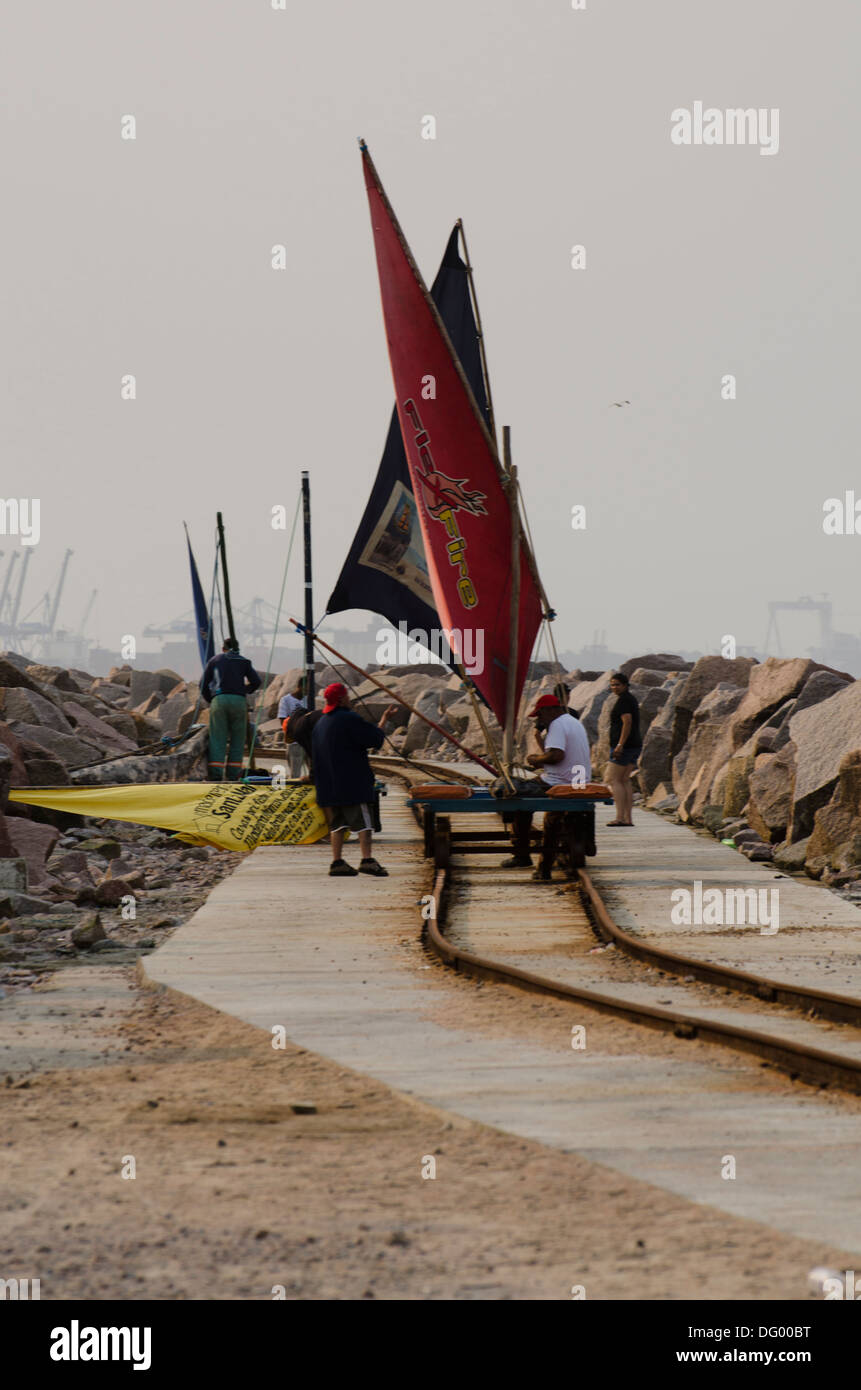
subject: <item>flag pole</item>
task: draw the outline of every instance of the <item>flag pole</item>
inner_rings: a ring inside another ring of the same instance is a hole
[[[510,774],[514,761],[514,729],[517,701],[517,673],[519,649],[519,615],[521,564],[520,545],[520,524],[517,489],[517,471],[511,460],[510,427],[506,425],[503,429],[503,455],[507,478],[507,489],[511,521],[511,577],[510,633],[505,725],[503,741],[503,763]]]
[[[472,760],[493,774],[497,775],[497,770],[462,744],[441,726],[422,713],[381,681],[345,656],[317,635],[313,633],[313,641],[336,657],[346,665],[358,672],[389,696],[393,700],[421,719]],[[306,632],[304,626],[291,617],[289,620],[300,633]]]

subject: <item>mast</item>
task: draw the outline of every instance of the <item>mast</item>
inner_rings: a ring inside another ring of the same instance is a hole
[[[236,639],[230,596],[226,552],[225,538],[222,514],[219,510],[217,514],[218,541],[221,560],[225,610],[227,618],[229,637],[235,641]]]
[[[310,484],[308,471],[302,471],[301,477],[302,491],[304,555],[304,588],[305,594],[304,617],[304,653],[305,703],[308,710],[314,709],[316,698],[314,660],[312,563],[311,536]]]
[[[505,720],[503,742],[503,765],[510,773],[514,760],[514,730],[517,702],[517,676],[519,637],[519,615],[521,564],[520,547],[521,540],[517,485],[517,471],[511,460],[510,427],[506,425],[503,429],[503,454],[507,477],[507,489],[511,520],[511,573],[510,630]]]
[[[473,269],[470,261],[463,220],[459,218],[457,223],[462,241],[470,294],[476,325],[479,350],[487,404],[489,430],[496,445],[496,431],[489,374],[481,318],[474,281]]]

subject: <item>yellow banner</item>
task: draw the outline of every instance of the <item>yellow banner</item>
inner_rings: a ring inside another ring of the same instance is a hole
[[[9,800],[85,816],[132,822],[172,830],[185,842],[238,851],[249,851],[262,844],[312,844],[329,833],[323,810],[318,807],[313,786],[307,783],[288,784],[283,788],[222,782],[218,783],[177,783],[70,788],[10,789]]]

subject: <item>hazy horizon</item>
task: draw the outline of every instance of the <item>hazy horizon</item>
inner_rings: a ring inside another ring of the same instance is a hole
[[[215,510],[224,511],[236,604],[258,594],[276,605],[302,468],[311,472],[316,612],[321,615],[366,503],[385,439],[393,397],[357,137],[364,136],[427,282],[432,279],[456,217],[464,217],[482,310],[498,424],[508,423],[559,649],[578,650],[602,630],[612,651],[716,650],[727,633],[741,646],[763,646],[770,601],[830,595],[835,629],[861,632],[857,574],[861,536],[823,534],[823,503],[860,487],[851,419],[856,357],[857,193],[853,176],[861,13],[846,0],[813,10],[795,0],[730,1],[709,10],[676,0],[572,8],[568,0],[442,0],[432,9],[404,0],[277,11],[265,0],[236,7],[223,0],[157,0],[135,8],[94,0],[73,7],[53,1],[14,12],[2,62],[7,166],[3,433],[6,497],[41,499],[41,529],[22,602],[22,617],[56,581],[66,547],[74,550],[57,625],[75,631],[94,587],[100,591],[88,629],[107,648],[191,608],[183,520],[188,522],[205,590],[211,574]],[[779,111],[779,148],[767,158],[753,147],[673,144],[670,115],[695,105]],[[814,615],[780,615],[783,652],[800,655],[820,639]],[[283,610],[299,616],[302,594],[298,535]],[[18,538],[0,535],[0,583]],[[288,532],[271,530],[271,508],[287,507]],[[571,530],[572,505],[587,507],[586,531]],[[121,377],[136,375],[137,399],[121,400]],[[365,627],[366,614],[336,615],[337,626]],[[271,269],[271,248],[286,245],[286,270]],[[736,376],[737,399],[721,399],[722,377]],[[572,246],[586,246],[586,269],[571,269]],[[421,139],[424,116],[436,117],[436,140]],[[134,114],[136,139],[121,139],[121,120]]]

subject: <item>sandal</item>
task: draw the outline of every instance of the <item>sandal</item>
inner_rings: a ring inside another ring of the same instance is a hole
[[[342,858],[332,862],[329,869],[329,876],[356,876],[358,872]]]

